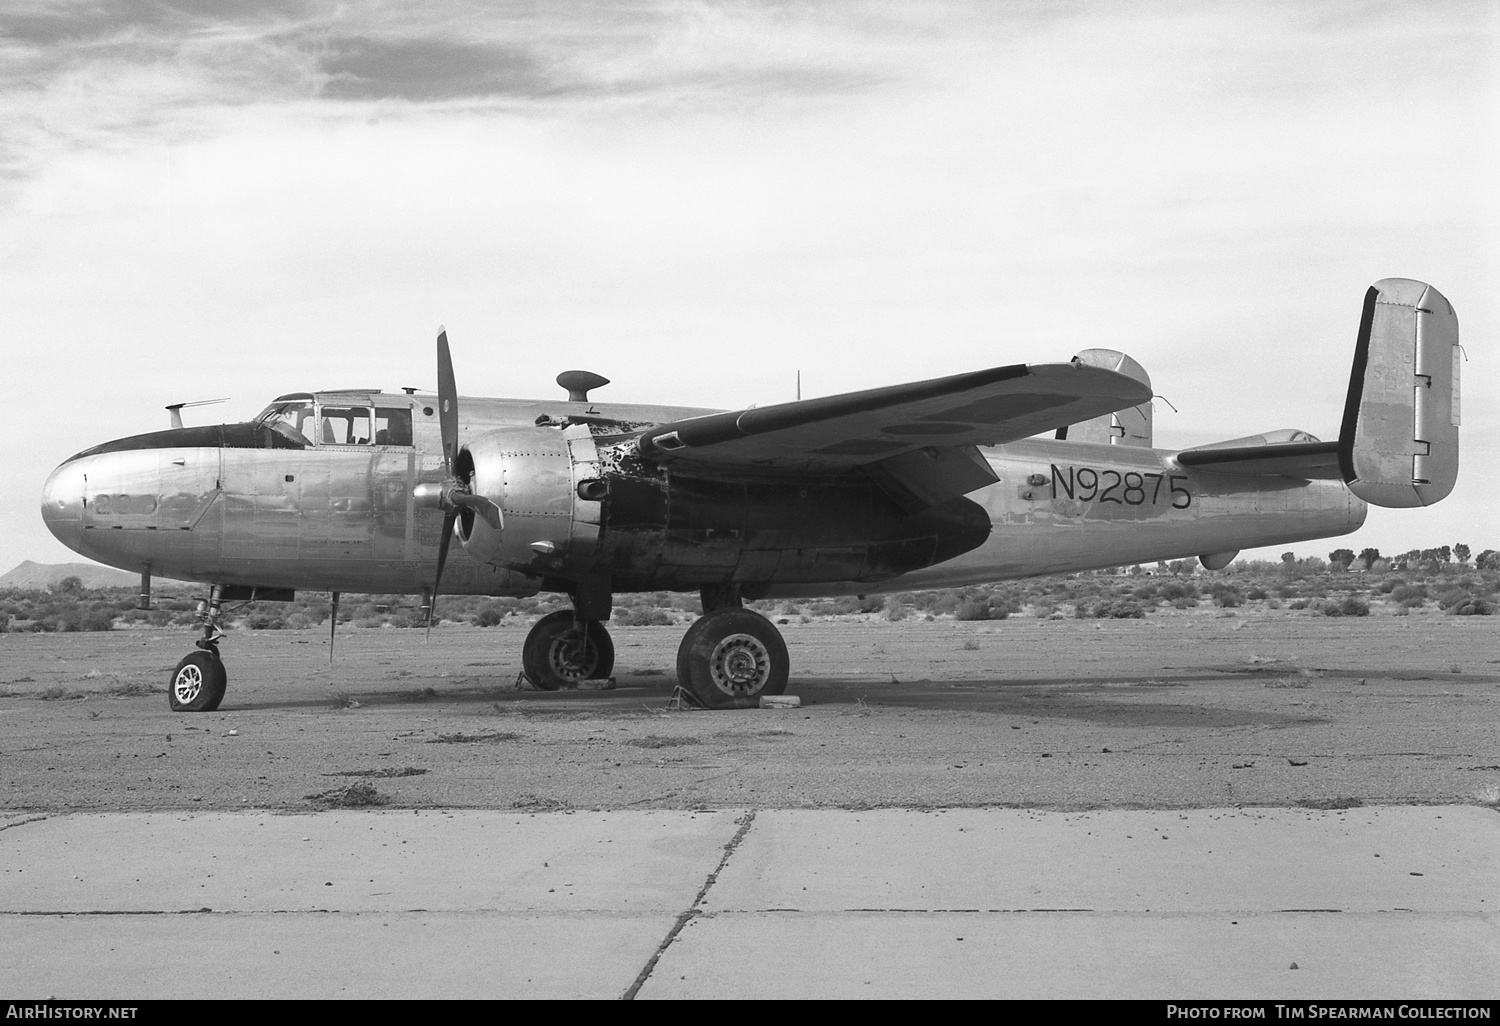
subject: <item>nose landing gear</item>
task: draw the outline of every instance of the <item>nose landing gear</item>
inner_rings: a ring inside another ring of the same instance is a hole
[[[226,692],[227,674],[218,653],[218,643],[224,633],[219,623],[223,590],[221,585],[213,585],[206,602],[200,603],[199,615],[203,628],[203,637],[195,642],[198,650],[185,656],[172,671],[168,689],[169,707],[174,712],[211,712],[218,708]]]

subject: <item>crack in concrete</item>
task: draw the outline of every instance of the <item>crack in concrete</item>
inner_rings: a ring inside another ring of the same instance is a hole
[[[44,821],[49,818],[47,815],[39,815],[28,818],[22,819],[12,822],[0,823],[0,831],[36,822]]]
[[[749,830],[756,816],[756,810],[752,809],[746,814],[733,838],[725,846],[723,855],[717,866],[708,876],[698,892],[692,905],[678,916],[672,928],[642,970],[632,985],[622,996],[621,1000],[633,1000],[652,973],[663,955],[690,920],[702,914],[700,908],[708,892]]]

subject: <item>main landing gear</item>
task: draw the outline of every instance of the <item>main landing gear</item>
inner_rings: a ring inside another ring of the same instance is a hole
[[[582,680],[608,677],[613,670],[614,648],[607,630],[599,620],[582,618],[571,610],[560,610],[542,617],[529,632],[523,646],[523,667],[526,677],[538,688],[549,691],[576,684]]]
[[[207,602],[200,603],[199,616],[205,635],[195,643],[198,650],[185,656],[172,671],[168,689],[169,707],[173,712],[211,712],[218,708],[226,691],[227,675],[218,651],[218,643],[224,633],[219,624],[223,589],[221,585],[213,585]]]
[[[785,643],[776,627],[759,613],[741,608],[723,608],[707,612],[690,626],[679,647],[677,665],[678,682],[708,709],[748,708],[756,706],[761,696],[783,694],[788,681],[789,657]]]
[[[677,682],[710,710],[757,706],[760,696],[783,694],[788,682],[789,660],[786,646],[777,628],[764,616],[743,608],[737,586],[704,587],[701,594],[705,613],[689,627],[678,649]],[[527,678],[539,689],[550,690],[574,686],[581,680],[608,677],[614,666],[614,648],[603,622],[566,610],[549,614],[534,624],[523,645],[523,667]]]

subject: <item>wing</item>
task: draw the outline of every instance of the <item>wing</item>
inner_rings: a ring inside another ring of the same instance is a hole
[[[1125,374],[1071,362],[1052,365],[1013,365],[903,385],[685,419],[651,428],[639,438],[642,455],[669,465],[697,468],[708,473],[762,469],[778,472],[824,472],[862,466],[921,450],[961,449],[1016,440],[1149,401],[1150,388]]]
[[[1253,446],[1212,447],[1184,450],[1175,455],[1181,465],[1200,471],[1243,476],[1281,476],[1305,479],[1343,480],[1339,459],[1339,442],[1306,441]]]

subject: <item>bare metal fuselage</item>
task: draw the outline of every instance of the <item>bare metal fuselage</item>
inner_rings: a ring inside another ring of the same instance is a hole
[[[42,514],[53,533],[73,550],[105,564],[164,577],[271,588],[414,594],[432,586],[444,513],[422,495],[442,479],[441,444],[433,397],[370,393],[360,399],[371,406],[411,408],[413,445],[314,444],[304,448],[238,448],[219,445],[126,449],[76,457],[56,469],[45,489]],[[805,566],[789,577],[753,553],[754,516],[735,528],[745,557],[715,555],[710,573],[694,576],[693,553],[713,551],[712,531],[685,538],[669,559],[616,576],[617,590],[687,587],[717,579],[757,584],[765,595],[842,594],[943,587],[1283,544],[1352,532],[1363,523],[1367,506],[1339,481],[1201,473],[1176,464],[1171,451],[1124,445],[1032,439],[982,450],[999,481],[968,495],[990,521],[986,538],[950,559],[892,575],[842,573],[821,581]],[[464,399],[461,444],[501,429],[535,432],[537,423],[588,415],[642,426],[707,412],[675,408],[493,399]],[[442,579],[444,593],[523,595],[553,587],[543,564],[496,566],[455,550]],[[561,480],[552,509],[506,511],[506,530],[539,531],[553,523],[582,523],[576,481]],[[606,555],[612,529],[606,514],[590,543]],[[566,474],[556,466],[536,463],[535,474]]]

